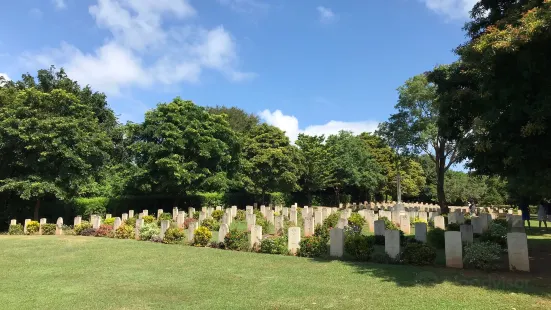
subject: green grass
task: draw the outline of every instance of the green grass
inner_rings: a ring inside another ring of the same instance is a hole
[[[315,260],[295,257],[238,252],[194,247],[102,238],[65,236],[0,236],[0,300],[2,309],[256,309],[511,309],[551,309],[551,288],[532,275],[509,273],[487,274],[472,271],[437,268],[421,268],[409,266]],[[514,279],[513,285],[500,285]]]

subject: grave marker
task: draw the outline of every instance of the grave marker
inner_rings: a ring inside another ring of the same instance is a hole
[[[397,258],[400,252],[400,232],[397,230],[385,230],[385,251],[390,257],[394,259]]]
[[[525,233],[517,232],[507,233],[507,240],[508,252],[509,264],[510,270],[514,270],[530,272],[529,261],[528,249],[527,242],[527,237]]]
[[[462,243],[461,232],[455,231],[445,231],[445,246],[446,266],[454,268],[463,268]]]
[[[460,225],[460,231],[463,244],[464,243],[469,243],[467,244],[473,243],[473,226],[468,224],[464,224]]]
[[[122,222],[121,218],[120,217],[116,217],[113,225],[113,230],[116,230],[121,226]]]
[[[435,216],[434,219],[434,226],[435,228],[439,228],[445,230],[445,220],[443,216]]]
[[[289,227],[288,232],[288,249],[291,253],[296,254],[301,245],[299,245],[301,238],[301,231],[300,227]]]
[[[374,233],[377,237],[377,235],[381,235],[384,236],[385,234],[385,224],[384,220],[378,220],[374,221]]]
[[[339,228],[332,228],[330,231],[330,256],[335,257],[342,257],[344,253],[344,230]]]
[[[425,223],[424,223],[419,222],[415,223],[415,239],[418,241],[426,243],[427,239],[427,224]]]
[[[224,242],[224,239],[227,234],[229,231],[229,226],[226,224],[221,224],[219,229],[218,236],[218,243],[220,243]]]

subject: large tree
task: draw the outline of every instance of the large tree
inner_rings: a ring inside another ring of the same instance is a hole
[[[312,205],[312,193],[327,189],[330,178],[330,171],[327,169],[329,161],[329,153],[327,148],[324,143],[325,141],[325,136],[310,136],[302,134],[299,134],[296,144],[300,150],[300,157],[303,172],[301,176],[300,183],[303,191],[306,191],[308,199],[308,204]]]
[[[238,133],[247,135],[250,134],[252,129],[260,123],[260,120],[258,116],[254,114],[248,113],[243,110],[239,108],[235,107],[215,106],[217,107],[208,107],[207,110],[211,113],[219,115],[226,115],[226,116],[231,128]]]
[[[23,199],[35,201],[34,218],[39,219],[40,203],[44,197],[53,196],[59,199],[69,198],[77,194],[80,187],[85,185],[108,162],[113,146],[112,140],[102,123],[98,114],[99,110],[94,110],[92,105],[81,98],[82,92],[76,83],[70,83],[71,89],[67,90],[52,82],[71,82],[63,78],[52,79],[50,86],[43,80],[53,76],[45,69],[39,72],[39,84],[29,75],[24,75],[22,81],[6,83],[0,86],[0,155],[1,159],[0,180],[0,191],[14,193]]]
[[[228,186],[228,180],[237,169],[239,151],[240,147],[235,135],[224,117],[207,112],[205,108],[199,107],[192,102],[176,98],[172,102],[158,104],[156,108],[147,112],[143,123],[130,125],[129,129],[132,143],[130,147],[133,153],[133,157],[139,171],[134,178],[134,184],[140,191],[168,195],[174,197],[174,204],[178,204],[178,198],[187,193],[194,193],[200,190],[225,190]]]

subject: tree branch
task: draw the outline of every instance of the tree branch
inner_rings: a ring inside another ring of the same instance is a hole
[[[452,153],[452,155],[451,155],[448,163],[445,168],[446,172],[450,167],[451,165],[457,161],[457,157],[458,153],[457,148],[455,148]]]

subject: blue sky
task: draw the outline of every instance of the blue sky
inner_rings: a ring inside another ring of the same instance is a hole
[[[146,110],[177,96],[208,106],[217,105],[236,106],[261,116],[263,120],[284,129],[292,139],[301,132],[313,134],[331,134],[343,128],[357,132],[372,130],[392,113],[397,97],[396,88],[410,77],[457,59],[451,50],[465,40],[462,27],[475,0],[465,0],[216,0],[22,0],[5,2],[0,13],[0,74],[16,80],[23,73],[54,65],[65,68],[70,77],[107,94],[109,103],[122,120],[141,121]]]

